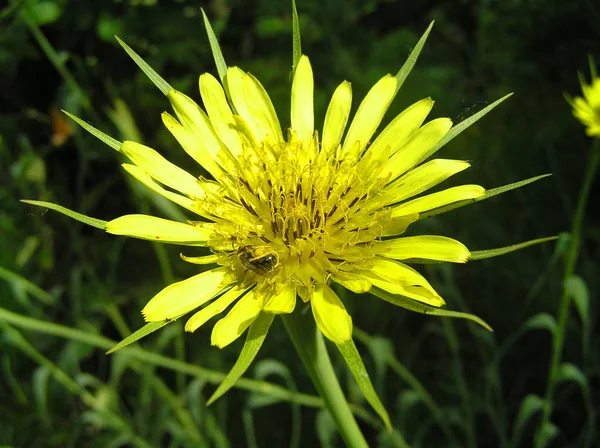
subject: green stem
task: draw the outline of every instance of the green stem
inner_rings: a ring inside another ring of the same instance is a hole
[[[283,321],[287,331],[302,361],[310,376],[315,387],[322,398],[342,437],[348,447],[363,448],[368,446],[347,402],[337,378],[327,351],[322,335],[318,330],[308,307],[299,308],[292,314],[283,316]]]
[[[591,187],[595,177],[600,161],[600,139],[595,139],[589,155],[582,187],[579,196],[575,215],[572,226],[571,237],[566,258],[563,279],[563,290],[558,313],[558,325],[553,337],[553,349],[548,378],[548,382],[541,422],[536,435],[536,448],[544,447],[546,441],[543,436],[543,429],[549,421],[552,411],[552,399],[557,380],[558,372],[565,336],[566,328],[569,316],[570,296],[567,292],[564,283],[574,274],[575,266],[577,260],[585,211]]]

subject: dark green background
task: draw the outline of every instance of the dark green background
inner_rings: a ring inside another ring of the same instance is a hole
[[[353,82],[354,106],[380,76],[396,73],[431,20],[437,21],[416,67],[398,95],[385,121],[417,100],[430,95],[436,102],[432,117],[447,116],[459,122],[510,91],[516,94],[438,153],[440,157],[470,160],[473,167],[453,181],[495,187],[544,173],[554,176],[513,192],[420,223],[415,231],[456,237],[476,251],[563,233],[563,239],[501,257],[457,266],[431,266],[422,270],[454,310],[474,312],[495,328],[492,335],[474,324],[412,314],[368,295],[343,297],[357,327],[378,338],[371,346],[356,342],[396,428],[413,447],[530,447],[540,413],[527,413],[528,395],[544,396],[551,350],[550,328],[560,300],[564,253],[591,141],[573,116],[562,94],[579,94],[577,71],[589,74],[587,54],[600,58],[600,5],[592,1],[537,0],[383,1],[299,0],[303,52],[310,56],[315,75],[317,124],[322,123],[326,104],[336,85],[344,79]],[[199,100],[197,76],[206,71],[216,74],[200,11],[204,7],[219,38],[227,62],[256,74],[271,95],[284,127],[288,125],[291,60],[291,8],[287,1],[62,1],[13,1],[0,15],[0,305],[13,312],[120,340],[120,314],[132,331],[143,325],[139,311],[147,300],[170,281],[197,273],[196,267],[179,260],[179,247],[158,248],[147,242],[114,237],[60,215],[17,202],[21,198],[48,200],[104,220],[139,212],[170,216],[155,198],[126,178],[117,153],[78,128],[63,145],[53,146],[53,109],[66,109],[118,139],[127,138],[109,117],[117,97],[126,102],[143,141],[194,174],[202,174],[161,125],[160,113],[170,105],[112,38],[117,33],[174,87]],[[203,403],[216,386],[145,363],[132,370],[130,358],[110,356],[89,345],[24,329],[0,318],[0,444],[18,447],[132,445],[124,434],[134,434],[152,446],[202,446],[183,428],[176,407],[186,410],[207,446],[252,446],[251,426],[258,446],[315,445],[342,446],[328,418],[312,408],[301,407],[301,438],[291,436],[292,407],[287,402],[258,407],[258,395],[237,388],[207,410]],[[593,187],[589,203],[577,271],[589,291],[589,311],[582,317],[572,307],[563,359],[577,367],[570,381],[561,382],[553,401],[552,421],[558,430],[550,447],[595,446],[600,366],[596,295],[599,276],[598,184]],[[194,334],[183,334],[179,321],[141,342],[146,349],[226,372],[233,364],[241,347],[241,340],[222,351],[210,346],[210,323]],[[288,372],[300,391],[315,394],[280,321],[276,321],[254,367],[269,367],[269,359],[278,361],[276,372]],[[59,381],[28,352],[21,337],[124,420],[127,430],[119,429]],[[438,405],[437,416],[423,404],[423,397],[381,359],[390,352],[421,381]],[[350,400],[368,409],[333,345],[331,353]],[[82,96],[58,72],[34,36],[38,29],[54,48],[56,60],[84,92]],[[391,438],[372,425],[361,423],[371,446],[396,446]],[[28,279],[50,294],[32,293],[22,279]],[[157,377],[170,392],[165,395],[156,386]],[[281,373],[267,379],[285,385]]]

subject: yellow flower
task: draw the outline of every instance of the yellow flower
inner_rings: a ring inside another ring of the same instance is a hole
[[[437,118],[424,123],[434,104],[428,97],[400,112],[376,137],[376,132],[397,91],[397,78],[387,74],[370,89],[348,126],[352,99],[351,83],[343,81],[333,93],[320,134],[315,128],[313,104],[313,73],[308,57],[302,56],[295,70],[291,90],[291,128],[283,131],[267,92],[254,76],[236,67],[227,68],[225,89],[210,73],[200,75],[199,84],[204,110],[183,93],[170,89],[167,94],[176,115],[162,114],[163,123],[185,150],[212,178],[197,177],[175,166],[150,147],[126,140],[119,149],[132,161],[123,168],[146,186],[197,215],[197,220],[184,223],[143,215],[127,215],[106,223],[105,230],[109,233],[184,245],[209,247],[213,255],[200,257],[182,256],[185,262],[214,265],[218,266],[163,289],[141,310],[147,322],[156,322],[175,319],[206,304],[186,322],[186,331],[193,331],[231,306],[230,312],[213,326],[212,344],[222,348],[238,338],[261,313],[284,314],[293,312],[298,299],[310,304],[316,323],[325,336],[339,345],[351,339],[353,321],[331,286],[333,281],[357,293],[365,293],[373,287],[439,308],[445,302],[424,277],[405,263],[415,259],[464,263],[470,256],[468,249],[458,241],[440,236],[401,236],[408,226],[419,219],[419,214],[446,205],[483,196],[486,191],[479,185],[463,185],[424,195],[420,194],[470,166],[467,161],[440,159],[422,161],[453,125],[449,118]]]
[[[583,97],[578,96],[573,99],[571,103],[573,110],[573,114],[586,128],[586,135],[593,137],[600,137],[600,78],[596,75],[595,70],[592,69],[590,84],[587,84],[582,76],[580,79]]]

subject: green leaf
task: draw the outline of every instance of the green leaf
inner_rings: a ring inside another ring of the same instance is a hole
[[[295,0],[292,0],[292,16],[293,38],[293,72],[295,72],[295,69],[302,55],[301,42],[301,36],[299,20],[296,4]]]
[[[568,296],[573,299],[585,329],[587,329],[589,324],[589,292],[586,284],[580,276],[573,275],[564,282],[565,289]]]
[[[174,320],[164,320],[166,321],[154,322],[150,322],[145,325],[124,339],[108,351],[107,350],[107,354],[113,353],[143,338],[170,323]]]
[[[407,59],[399,71],[397,72],[396,77],[397,84],[396,87],[396,93],[397,93],[412,70],[421,52],[431,30],[434,24],[433,20],[417,43]]]
[[[459,123],[451,128],[438,143],[431,148],[421,160],[424,160],[428,158],[453,139],[465,130],[482,118],[497,106],[513,95],[513,93],[509,93],[468,118]]]
[[[555,317],[547,313],[540,313],[533,316],[526,321],[523,325],[524,328],[529,330],[534,329],[543,329],[548,330],[553,336],[557,329],[557,325]]]
[[[470,199],[453,203],[445,206],[430,210],[419,215],[419,219],[423,219],[444,213],[457,208],[487,199],[502,193],[519,188],[542,179],[551,176],[551,174],[544,174],[510,184],[509,184],[486,191],[484,195],[475,199]]]
[[[352,339],[337,346],[345,360],[364,396],[383,421],[387,429],[391,430],[392,426],[388,414],[375,391],[360,355]]]
[[[547,446],[551,440],[555,438],[558,433],[558,429],[555,425],[550,422],[545,422],[538,435],[539,443],[536,443],[536,447],[540,447],[543,448]]]
[[[23,277],[0,266],[0,278],[3,279],[12,284],[15,289],[20,289],[36,298],[45,304],[56,304],[56,298],[35,284]]]
[[[517,446],[525,425],[530,418],[537,413],[543,410],[545,403],[542,398],[534,394],[530,394],[525,397],[521,403],[521,405],[515,421],[513,432],[513,445]]]
[[[165,96],[170,91],[174,89],[159,75],[133,50],[117,36],[114,36],[118,42],[123,48],[139,67]]]
[[[93,126],[83,120],[72,114],[66,111],[62,110],[62,112],[68,116],[74,121],[95,137],[97,138],[107,145],[120,152],[122,143],[99,130]]]
[[[26,7],[28,13],[31,19],[34,20],[37,25],[43,25],[52,23],[59,19],[62,13],[61,9],[55,2],[47,1],[43,1],[36,4],[31,5]]]
[[[472,251],[469,260],[477,260],[494,257],[502,255],[525,248],[533,245],[542,243],[558,239],[558,236],[551,236],[553,237],[548,237],[536,239],[513,245],[500,248],[486,250]]]
[[[270,327],[275,315],[270,313],[262,312],[251,325],[248,332],[247,337],[239,357],[232,369],[207,402],[207,406],[211,404],[227,392],[246,371],[254,359],[262,345]]]
[[[569,363],[564,363],[559,366],[557,374],[557,382],[573,382],[577,383],[584,392],[588,390],[588,382],[587,378],[579,368],[573,364]]]
[[[50,209],[57,211],[76,220],[97,228],[104,230],[106,226],[107,222],[99,219],[94,218],[75,212],[64,207],[59,205],[48,202],[43,201],[31,200],[26,200],[22,199],[21,202],[27,203],[33,205]]]
[[[446,317],[467,319],[477,323],[489,331],[493,331],[489,325],[479,317],[469,313],[453,311],[433,307],[406,297],[393,294],[373,286],[369,292],[379,298],[393,304],[418,313]]]
[[[201,8],[203,19],[205,26],[211,49],[216,66],[221,82],[225,87],[225,79],[227,72],[227,66],[217,38],[210,23],[206,14],[205,13],[203,8]]]

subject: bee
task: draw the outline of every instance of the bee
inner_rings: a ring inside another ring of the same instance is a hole
[[[279,258],[276,252],[267,246],[241,246],[237,251],[237,256],[241,264],[245,267],[260,275],[266,275],[276,270],[279,266]]]

